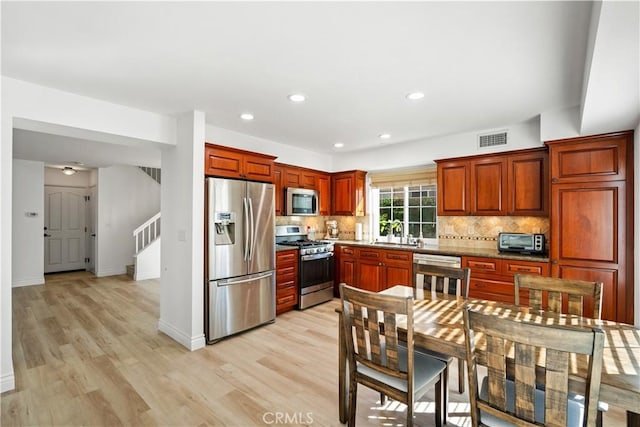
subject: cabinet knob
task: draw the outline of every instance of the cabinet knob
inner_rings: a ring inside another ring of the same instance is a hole
[[[555,177],[551,179],[552,184],[553,183],[557,183],[559,181],[557,177],[556,179]]]
[[[558,263],[558,261],[556,260],[552,260],[551,263],[555,265],[559,264]]]

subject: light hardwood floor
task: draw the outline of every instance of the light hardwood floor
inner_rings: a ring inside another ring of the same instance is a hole
[[[88,272],[48,275],[46,284],[13,289],[13,357],[17,389],[0,395],[2,426],[206,426],[267,426],[288,425],[339,426],[337,401],[337,300],[303,311],[294,311],[278,316],[275,323],[263,326],[191,353],[157,330],[159,314],[159,282],[155,280],[134,282],[124,275],[97,279]],[[357,425],[404,426],[404,406],[393,402],[380,407],[378,394],[364,387],[359,387]],[[450,384],[449,424],[470,425],[466,395],[457,394],[456,369],[452,369]],[[434,408],[432,391],[416,405],[416,426],[434,426]],[[625,414],[610,411],[605,416],[605,424],[618,425]]]

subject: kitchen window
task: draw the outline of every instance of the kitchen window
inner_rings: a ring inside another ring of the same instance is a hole
[[[392,171],[374,172],[370,173],[370,177],[371,225],[372,234],[374,239],[385,239],[390,231],[393,236],[392,241],[398,241],[401,234],[405,237],[412,235],[415,239],[422,233],[424,238],[430,240],[437,240],[437,209],[436,170],[435,165],[425,167]]]

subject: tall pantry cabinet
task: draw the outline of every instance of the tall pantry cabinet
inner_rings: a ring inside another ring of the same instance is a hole
[[[551,226],[550,247],[551,273],[553,277],[578,279],[603,282],[602,319],[633,324],[633,286],[633,131],[623,132],[547,142],[551,167]]]

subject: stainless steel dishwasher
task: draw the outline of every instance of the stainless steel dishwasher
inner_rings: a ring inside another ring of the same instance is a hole
[[[461,258],[456,256],[451,256],[431,254],[413,253],[413,263],[445,267],[452,267],[461,268]],[[416,284],[418,289],[424,289],[424,275],[413,273],[416,278]]]
[[[454,267],[461,268],[461,258],[457,256],[451,256],[431,254],[415,253],[413,255],[413,263],[431,265],[449,267]]]

